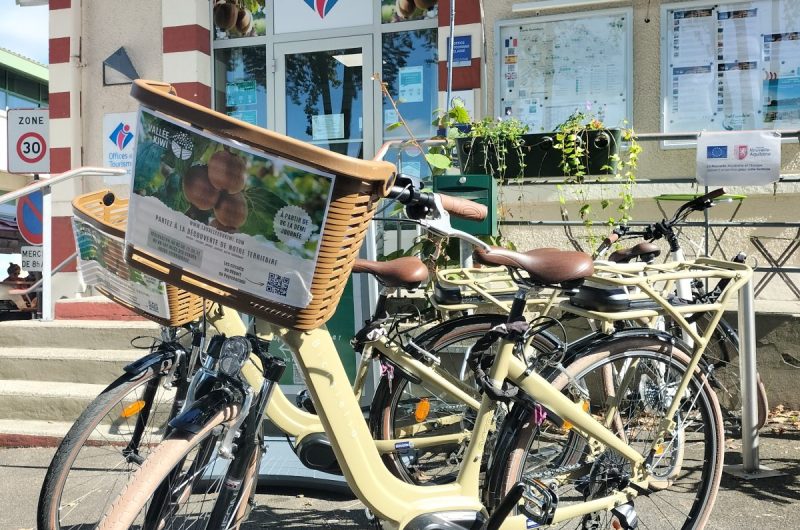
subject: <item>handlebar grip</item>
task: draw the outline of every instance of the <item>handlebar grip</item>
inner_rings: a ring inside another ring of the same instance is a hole
[[[699,211],[707,209],[712,204],[714,200],[725,194],[725,190],[722,188],[717,188],[719,189],[713,190],[706,194],[691,200],[684,206],[692,210]]]
[[[480,221],[486,218],[488,214],[488,209],[485,205],[479,204],[473,201],[440,193],[438,193],[442,204],[442,207],[452,215],[467,220]]]

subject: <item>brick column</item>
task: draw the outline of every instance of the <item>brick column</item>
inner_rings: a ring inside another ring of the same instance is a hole
[[[81,101],[81,0],[49,0],[49,63],[50,173],[57,174],[82,166],[82,134]],[[52,266],[55,266],[72,253],[75,249],[71,226],[71,199],[82,190],[80,182],[74,181],[70,183],[63,183],[53,189],[52,252]],[[64,268],[65,273],[75,271],[75,263]]]
[[[455,0],[455,12],[456,10],[454,36],[470,35],[472,39],[472,60],[470,66],[457,67],[453,69],[452,82],[452,91],[458,91],[472,90],[475,112],[474,119],[479,119],[482,99],[481,92],[481,69],[483,45],[482,41],[481,12],[479,0]],[[446,108],[447,82],[448,39],[450,30],[450,0],[438,0],[438,43],[439,59],[439,98],[440,108]]]
[[[210,55],[211,41],[210,0],[162,0],[163,62],[164,81],[171,83],[181,97],[212,108],[211,79],[211,59]]]
[[[81,121],[81,83],[80,60],[81,32],[81,0],[49,0],[49,88],[51,173],[60,173],[81,165],[82,132]]]

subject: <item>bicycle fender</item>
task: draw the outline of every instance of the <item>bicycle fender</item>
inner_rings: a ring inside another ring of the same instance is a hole
[[[673,345],[677,346],[684,351],[692,351],[682,340],[667,332],[648,328],[626,328],[621,330],[616,331],[611,335],[598,332],[588,335],[570,344],[565,354],[563,363],[566,367],[572,362],[586,355],[593,350],[600,344],[613,344],[617,341],[633,337],[644,337],[653,338],[665,344]]]
[[[232,404],[235,400],[233,394],[228,390],[224,388],[213,390],[193,403],[191,407],[184,411],[169,422],[169,427],[175,430],[193,434],[198,433],[210,420],[226,407]]]
[[[122,369],[127,373],[134,374],[142,372],[154,366],[160,365],[162,370],[169,368],[162,363],[174,360],[176,353],[173,351],[158,351],[147,355],[128,364]]]

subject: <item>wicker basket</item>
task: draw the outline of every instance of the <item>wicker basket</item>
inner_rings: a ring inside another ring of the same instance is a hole
[[[129,266],[124,260],[124,239],[127,220],[128,200],[115,198],[109,206],[104,205],[104,199],[111,190],[102,190],[80,196],[73,200],[73,212],[78,219],[90,225],[99,231],[119,242],[119,253],[115,252],[115,246],[108,249],[105,261],[106,269],[120,278],[127,279],[129,275]],[[138,314],[165,326],[179,326],[195,320],[201,316],[204,308],[204,301],[201,297],[170,285],[166,285],[167,303],[170,317],[166,319],[126,301],[121,293],[115,293],[105,286],[96,285],[97,291],[119,304]]]
[[[131,94],[143,106],[212,134],[236,141],[267,155],[279,157],[335,176],[326,219],[322,230],[317,259],[310,287],[311,300],[306,307],[299,308],[262,298],[181,267],[127,241],[126,259],[131,266],[184,289],[283,327],[300,330],[310,330],[323,325],[334,313],[378,202],[387,192],[395,177],[395,165],[380,161],[365,161],[334,153],[246,123],[177,97],[169,84],[138,80],[133,84]]]

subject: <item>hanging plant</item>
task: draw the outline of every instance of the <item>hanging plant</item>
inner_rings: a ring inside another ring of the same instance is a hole
[[[618,188],[616,201],[608,197],[607,188],[604,184],[598,185],[600,212],[596,212],[592,207],[588,184],[585,179],[588,174],[590,142],[617,142],[617,137],[608,130],[601,121],[582,112],[575,112],[557,127],[554,146],[561,154],[560,166],[566,178],[564,184],[558,186],[560,206],[563,218],[568,218],[567,202],[570,198],[579,204],[579,215],[586,229],[590,244],[593,248],[598,242],[592,228],[599,215],[603,215],[603,222],[610,226],[627,223],[631,218],[630,214],[634,203],[633,191],[636,181],[636,171],[638,167],[638,159],[641,149],[633,129],[624,127],[618,139],[628,145],[626,150],[612,149],[606,165],[601,168],[603,174],[596,176],[597,181],[603,183],[615,183]]]

